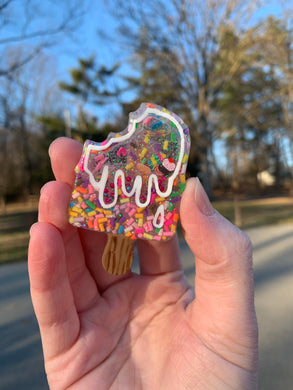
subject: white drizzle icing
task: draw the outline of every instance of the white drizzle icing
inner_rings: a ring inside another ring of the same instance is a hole
[[[130,119],[129,123],[128,132],[120,137],[110,138],[106,144],[100,145],[89,145],[87,148],[84,164],[84,170],[89,176],[90,183],[95,189],[99,191],[99,201],[104,209],[112,208],[116,205],[118,198],[118,178],[121,178],[121,187],[123,194],[130,198],[135,193],[135,202],[138,207],[145,207],[149,205],[151,198],[151,190],[153,185],[154,185],[157,195],[164,198],[168,197],[172,191],[173,183],[177,175],[179,174],[184,153],[184,135],[182,127],[175,117],[167,113],[154,108],[147,108],[141,116],[135,119]],[[139,174],[135,178],[131,191],[127,191],[125,184],[125,174],[120,168],[115,172],[114,179],[114,200],[110,203],[104,203],[104,191],[108,178],[109,167],[105,165],[102,172],[101,178],[98,183],[88,166],[88,161],[92,150],[99,151],[105,150],[114,143],[120,143],[130,138],[136,130],[136,124],[142,121],[149,114],[155,114],[167,118],[175,124],[180,134],[180,140],[179,157],[174,171],[168,179],[168,184],[165,192],[160,190],[159,185],[158,178],[155,174],[151,174],[148,179],[147,194],[146,200],[143,204],[140,200],[142,185],[142,178]],[[159,206],[156,215],[161,215],[161,210]],[[161,218],[158,227],[163,223],[163,218]]]
[[[162,203],[158,208],[155,215],[153,220],[152,222],[155,228],[161,228],[163,226],[164,222],[164,206]],[[158,221],[160,217],[160,221],[158,223]]]

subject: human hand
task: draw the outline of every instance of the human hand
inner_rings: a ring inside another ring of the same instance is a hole
[[[74,140],[62,138],[54,142],[50,149],[51,164],[57,181],[47,183],[42,189],[39,206],[39,222],[32,226],[29,250],[29,269],[32,300],[40,328],[47,377],[51,390],[68,389],[86,390],[125,389],[177,390],[184,389],[218,390],[223,389],[251,390],[257,388],[257,326],[254,307],[254,300],[251,244],[247,236],[231,224],[213,209],[199,181],[193,178],[188,181],[181,201],[181,221],[187,243],[195,255],[196,269],[195,294],[186,281],[181,263],[177,237],[168,242],[159,242],[138,240],[137,244],[140,264],[140,276],[130,272],[121,276],[110,275],[102,268],[101,259],[106,240],[106,235],[73,227],[67,221],[67,208],[74,180],[74,168],[80,157],[82,146]]]

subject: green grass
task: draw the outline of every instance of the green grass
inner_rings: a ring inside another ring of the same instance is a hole
[[[13,247],[7,248],[0,253],[0,263],[26,261],[27,257],[27,252],[28,240],[26,244],[26,245],[18,247]]]
[[[241,228],[245,229],[265,225],[270,225],[284,223],[293,223],[293,199],[289,198],[273,198],[269,199],[251,200],[239,201],[239,205],[241,212],[241,217],[242,221]],[[230,221],[234,222],[234,206],[232,201],[217,201],[213,202],[213,206]]]

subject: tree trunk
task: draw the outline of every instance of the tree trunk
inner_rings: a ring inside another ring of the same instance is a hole
[[[210,135],[208,127],[208,120],[206,114],[202,113],[199,120],[198,125],[198,132],[201,138],[200,143],[198,146],[199,148],[201,163],[201,169],[202,175],[200,178],[203,185],[208,196],[212,198],[212,191],[211,168],[209,158],[209,150],[211,146],[211,142]]]
[[[20,132],[21,144],[24,162],[24,183],[25,195],[29,195],[32,194],[32,182],[33,170],[30,156],[29,139],[25,121],[25,110],[23,107],[20,114],[20,129],[19,127]]]
[[[234,166],[233,179],[232,186],[234,194],[233,197],[234,217],[234,224],[239,227],[243,226],[242,225],[242,214],[239,202],[239,191],[240,187],[239,170],[238,156],[238,152],[237,147],[234,151],[233,168]]]

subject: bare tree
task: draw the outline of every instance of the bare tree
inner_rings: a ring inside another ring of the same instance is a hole
[[[155,52],[158,59],[167,62],[168,61],[177,68],[178,98],[185,106],[185,119],[191,128],[193,141],[200,155],[202,176],[206,189],[211,192],[210,179],[210,150],[216,135],[212,120],[213,113],[212,106],[215,92],[219,86],[214,78],[215,59],[219,46],[219,32],[229,24],[234,25],[236,30],[240,32],[248,27],[247,23],[256,8],[260,6],[261,1],[253,0],[249,2],[242,0],[173,0],[168,2],[161,0],[154,2],[139,2],[135,0],[124,1],[120,0],[113,0],[106,2],[112,6],[112,11],[117,16],[120,32],[119,39],[124,40],[136,55],[152,56]],[[138,38],[141,32],[148,43],[147,52],[141,52],[141,42]],[[172,61],[175,52],[178,60],[176,62]],[[237,56],[232,66],[237,67]],[[233,67],[228,71],[233,75]]]
[[[29,62],[45,49],[57,44],[72,35],[79,25],[85,11],[84,2],[79,0],[67,0],[63,1],[49,0],[44,1],[32,0],[28,1],[16,0],[2,0],[0,3],[0,77],[3,76],[11,77],[13,73]],[[20,56],[13,61],[7,62],[7,50],[15,49],[20,46],[25,47]]]
[[[4,199],[5,195],[10,193],[24,196],[33,193],[35,180],[37,179],[41,181],[40,172],[46,172],[45,166],[47,163],[47,143],[43,136],[40,123],[35,119],[38,115],[61,111],[65,105],[62,99],[62,93],[57,87],[55,83],[54,67],[51,60],[44,56],[39,56],[23,67],[14,72],[13,77],[6,77],[1,80],[0,101],[0,161],[5,161],[5,174],[2,175],[0,182],[0,198]],[[15,53],[12,49],[10,53],[13,58],[18,56],[18,49]]]

